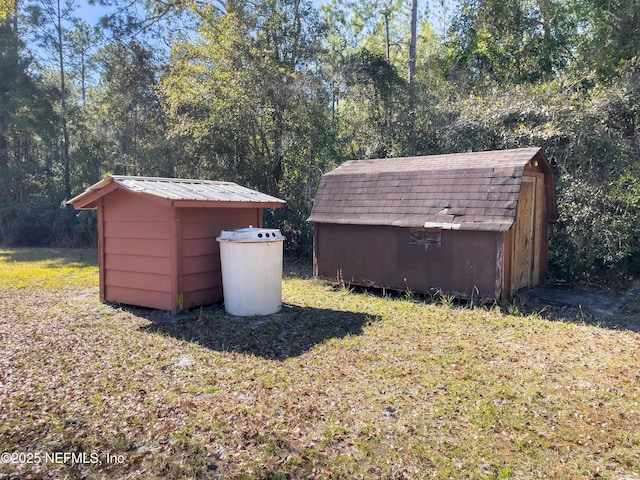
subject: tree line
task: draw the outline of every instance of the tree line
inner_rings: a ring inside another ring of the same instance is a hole
[[[556,278],[596,278],[621,281],[640,274],[640,60],[640,9],[635,0],[474,0],[418,2],[407,0],[333,0],[320,6],[307,0],[98,0],[81,8],[77,0],[0,0],[0,244],[81,246],[95,243],[95,213],[70,211],[63,203],[107,174],[122,174],[230,180],[288,200],[287,208],[269,214],[267,220],[285,231],[291,247],[303,255],[311,250],[311,227],[306,222],[320,175],[347,160],[541,146],[552,162],[556,173],[560,219],[552,229],[550,271]],[[103,12],[94,25],[86,21],[91,8]]]

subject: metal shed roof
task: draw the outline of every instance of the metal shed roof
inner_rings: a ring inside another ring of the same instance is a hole
[[[524,167],[536,161],[549,180],[547,195],[553,196],[547,200],[550,219],[555,219],[556,213],[553,180],[549,163],[539,147],[507,150],[414,157],[351,161],[322,176],[309,221],[323,223],[374,225],[391,225],[405,227],[426,227],[468,230],[507,231],[514,222]]]
[[[164,203],[168,203],[178,206],[194,206],[196,201],[200,206],[214,206],[219,203],[228,204],[259,204],[263,207],[268,208],[280,207],[286,202],[278,198],[229,182],[205,180],[152,177],[124,176],[112,175],[89,187],[86,191],[70,200],[68,204],[73,204],[76,209],[90,209],[95,208],[95,201],[99,198],[118,188],[127,190],[133,193],[145,195]]]

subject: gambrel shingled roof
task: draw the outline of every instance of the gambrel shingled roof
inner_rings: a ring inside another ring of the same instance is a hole
[[[114,175],[106,178],[88,188],[86,191],[67,202],[74,205],[75,209],[88,209],[95,208],[95,201],[115,189],[123,189],[138,194],[147,196],[151,199],[163,203],[170,203],[179,206],[215,206],[228,205],[249,206],[253,204],[265,208],[275,208],[280,207],[286,202],[280,199],[230,182],[205,180],[152,177],[124,176]]]
[[[468,230],[507,231],[514,222],[523,173],[527,165],[536,162],[545,173],[551,173],[550,165],[540,148],[524,148],[509,150],[371,160],[349,161],[322,176],[309,221],[320,223],[375,225],[391,225],[403,227],[427,227]],[[544,175],[549,178],[546,188],[551,191],[547,208],[550,220],[556,220],[555,196],[552,175]]]

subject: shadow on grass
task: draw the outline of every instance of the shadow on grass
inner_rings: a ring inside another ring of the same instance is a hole
[[[226,352],[230,351],[262,357],[266,359],[282,360],[298,356],[331,339],[361,334],[365,325],[378,319],[362,313],[284,305],[278,314],[265,316],[237,317],[227,314],[221,306],[212,306],[176,316],[161,311],[128,307],[129,311],[140,317],[150,320],[151,324],[140,328],[150,333],[159,333],[198,344],[213,350]]]
[[[0,248],[0,257],[10,262],[20,262],[24,263],[37,262],[44,262],[44,267],[49,268],[56,268],[65,265],[90,266],[97,266],[98,260],[97,249],[60,248]]]

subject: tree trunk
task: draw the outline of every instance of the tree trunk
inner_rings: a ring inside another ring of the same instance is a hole
[[[544,38],[548,40],[551,36],[551,26],[552,21],[551,16],[551,8],[549,0],[538,0],[537,2],[541,20]]]
[[[0,170],[8,168],[9,160],[8,143],[6,137],[6,129],[4,124],[0,124]]]
[[[416,67],[416,52],[417,30],[417,0],[412,0],[411,21],[410,43],[409,52],[408,77],[408,82],[410,85],[413,81],[414,76]]]
[[[60,76],[61,102],[62,131],[63,135],[62,154],[62,158],[64,181],[64,194],[67,198],[71,195],[70,172],[69,136],[67,118],[66,91],[65,67],[63,51],[63,38],[62,15],[60,0],[57,0],[57,25],[56,25],[58,40],[58,53]]]
[[[384,12],[385,34],[385,51],[386,59],[389,63],[390,61],[390,51],[391,41],[390,39],[389,12],[387,11]]]

